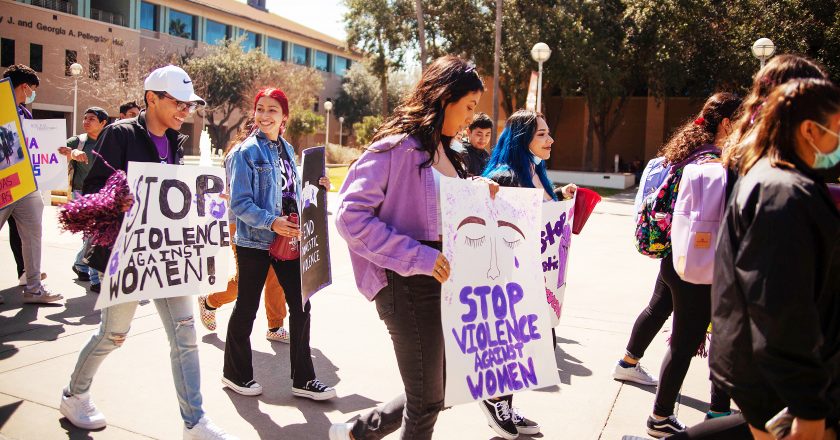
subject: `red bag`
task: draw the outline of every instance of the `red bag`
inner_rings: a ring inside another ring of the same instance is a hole
[[[273,241],[269,249],[269,253],[271,257],[277,260],[284,261],[296,260],[300,257],[299,240],[295,238],[285,236],[277,235]],[[299,222],[298,216],[295,212],[288,216],[287,220],[296,224]]]

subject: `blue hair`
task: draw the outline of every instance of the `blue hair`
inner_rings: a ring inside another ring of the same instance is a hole
[[[534,137],[537,127],[537,118],[543,117],[532,110],[520,110],[511,115],[508,119],[483,173],[483,177],[491,179],[504,174],[512,174],[514,178],[522,187],[535,188],[531,175],[531,167],[534,166],[536,173],[544,189],[554,200],[559,200],[554,191],[553,185],[547,174],[547,166],[545,161],[541,161],[538,165],[534,165],[535,155],[530,151],[529,146]]]

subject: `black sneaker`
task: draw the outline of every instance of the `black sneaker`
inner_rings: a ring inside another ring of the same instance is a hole
[[[653,417],[649,416],[647,420],[647,431],[649,435],[655,438],[660,438],[676,434],[685,430],[685,425],[678,421],[674,415],[672,415],[660,421],[655,420]]]
[[[74,265],[72,268],[73,271],[76,275],[78,280],[83,282],[87,282],[90,281],[90,277],[88,273],[80,270]]]
[[[518,408],[514,407],[511,410],[511,418],[519,434],[530,435],[535,435],[540,433],[540,425],[536,422],[526,418],[519,412]]]
[[[488,421],[488,426],[499,436],[505,439],[512,440],[517,438],[519,434],[517,427],[514,423],[510,407],[508,401],[504,399],[497,400],[482,400],[479,405],[482,411],[485,415]]]
[[[309,380],[303,387],[297,387],[293,386],[292,390],[294,396],[307,398],[318,401],[330,399],[336,397],[336,392],[334,388],[326,386],[317,379]]]
[[[97,283],[95,284],[91,284],[89,288],[90,288],[90,290],[96,293],[100,293],[101,291],[101,283]]]

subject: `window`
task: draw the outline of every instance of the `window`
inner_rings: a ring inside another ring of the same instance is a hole
[[[230,38],[230,27],[231,26],[208,19],[206,21],[204,42],[211,44],[218,44]]]
[[[238,37],[244,37],[242,43],[243,50],[248,51],[255,49],[261,46],[261,36],[253,32],[245,30],[240,29],[238,33]]]
[[[284,41],[269,37],[267,37],[267,43],[266,47],[268,56],[272,59],[279,61],[286,61],[286,42]]]
[[[119,77],[120,81],[124,83],[128,81],[129,71],[129,59],[122,59],[119,63]]]
[[[310,66],[310,49],[300,45],[294,44],[292,47],[292,61],[297,64],[301,65]]]
[[[15,64],[15,41],[11,39],[2,38],[0,41],[0,51],[2,52],[0,55],[2,67],[8,67]]]
[[[351,60],[344,57],[338,56],[334,56],[334,60],[335,66],[334,70],[336,74],[343,77],[350,68]]]
[[[43,72],[43,46],[38,44],[30,43],[30,59],[29,66],[34,70],[38,72]]]
[[[100,55],[94,54],[89,54],[89,68],[88,75],[90,79],[99,80],[100,76]]]
[[[174,10],[169,10],[169,34],[175,36],[188,39],[195,39],[195,16]]]
[[[65,76],[71,76],[70,67],[73,64],[77,62],[77,52],[72,50],[65,50]]]
[[[159,31],[158,23],[159,24],[158,16],[159,18],[159,6],[141,0],[140,21],[140,28],[152,31]]]
[[[331,70],[330,59],[330,54],[315,50],[315,68],[322,71],[328,72]]]

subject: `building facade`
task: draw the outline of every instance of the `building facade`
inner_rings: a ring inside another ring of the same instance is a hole
[[[3,68],[13,64],[26,64],[37,71],[42,82],[32,109],[36,119],[61,118],[68,120],[68,134],[73,133],[73,96],[78,80],[78,113],[93,105],[103,106],[113,116],[118,116],[118,108],[113,99],[103,103],[103,94],[111,86],[104,72],[113,70],[118,78],[138,67],[141,54],[190,52],[200,55],[201,51],[226,39],[242,37],[245,50],[259,50],[278,62],[286,62],[314,68],[323,76],[324,86],[314,110],[324,115],[323,103],[337,96],[343,76],[353,63],[360,60],[360,55],[349,50],[344,42],[267,11],[264,0],[249,0],[247,4],[231,0],[0,0],[0,63]],[[187,154],[198,154],[198,139],[204,124],[197,114],[185,123],[183,132],[191,136]],[[81,80],[72,77],[69,66],[77,62],[84,67]],[[338,142],[338,130],[331,129],[330,142]],[[322,132],[307,141],[324,140]],[[80,131],[82,114],[76,114],[77,126]],[[339,122],[331,117],[331,127],[338,128]]]

